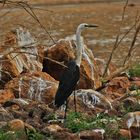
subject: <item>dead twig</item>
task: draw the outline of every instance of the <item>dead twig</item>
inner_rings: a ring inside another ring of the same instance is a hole
[[[129,0],[126,0],[125,4],[123,8],[122,19],[123,22],[125,15],[125,13]]]

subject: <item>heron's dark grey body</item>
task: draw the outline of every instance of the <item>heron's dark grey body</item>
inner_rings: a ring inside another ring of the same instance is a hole
[[[69,67],[65,69],[60,80],[60,81],[57,92],[56,91],[55,100],[55,104],[58,108],[59,107],[64,104],[65,101],[67,101],[67,99],[71,94],[75,88],[78,81],[79,81],[80,73],[79,67],[77,66],[75,61],[70,61],[69,63],[68,61],[67,67]]]

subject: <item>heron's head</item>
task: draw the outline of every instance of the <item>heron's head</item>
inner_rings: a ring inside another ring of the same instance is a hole
[[[77,29],[82,31],[83,30],[89,28],[94,28],[99,26],[95,24],[91,24],[83,23],[79,25]]]

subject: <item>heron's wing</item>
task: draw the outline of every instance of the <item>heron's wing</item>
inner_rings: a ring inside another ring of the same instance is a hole
[[[80,75],[79,74],[79,68],[77,65],[74,71],[69,70],[71,69],[66,69],[63,73],[63,74],[60,80],[59,87],[62,88],[65,86],[66,86],[65,89],[66,87],[69,88],[74,85],[76,84],[79,79]]]
[[[71,94],[75,87],[79,79],[80,75],[79,67],[77,65],[75,69],[75,70],[66,69],[63,74],[60,81],[58,89],[56,93],[55,99],[55,103],[57,106],[61,106],[67,99]]]

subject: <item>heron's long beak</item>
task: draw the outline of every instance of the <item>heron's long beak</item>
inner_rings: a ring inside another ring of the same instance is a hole
[[[85,27],[100,27],[98,25],[94,24],[87,24],[89,25],[85,25]]]

